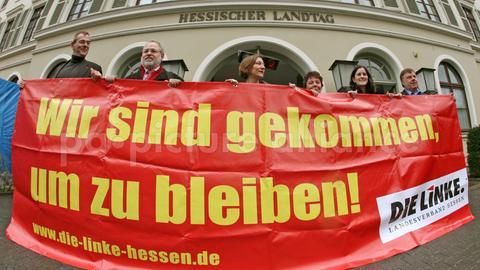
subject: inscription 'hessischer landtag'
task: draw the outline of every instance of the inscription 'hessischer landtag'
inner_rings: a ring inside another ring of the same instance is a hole
[[[251,10],[227,10],[225,11],[204,11],[184,13],[179,15],[179,23],[209,22],[218,21],[273,21],[296,22],[325,23],[334,24],[334,18],[332,14],[318,12],[296,11],[273,11]]]

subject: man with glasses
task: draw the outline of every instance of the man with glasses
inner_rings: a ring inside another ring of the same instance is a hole
[[[157,41],[151,40],[146,43],[143,48],[141,58],[141,66],[138,72],[134,73],[126,78],[128,79],[147,80],[169,81],[169,87],[175,87],[179,85],[183,80],[176,74],[168,71],[163,68],[161,64],[162,60],[164,56],[164,52],[161,44]]]

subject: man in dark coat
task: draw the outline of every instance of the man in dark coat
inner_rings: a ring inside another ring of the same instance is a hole
[[[102,75],[102,70],[101,66],[93,62],[88,61],[85,59],[89,51],[90,43],[90,36],[88,32],[82,31],[75,34],[73,41],[71,43],[72,52],[72,56],[70,60],[65,63],[58,68],[53,77],[56,78],[79,78],[90,77],[96,79],[100,78]]]
[[[146,43],[143,48],[141,58],[141,66],[138,72],[134,73],[127,77],[127,79],[147,80],[151,80],[168,81],[171,87],[175,87],[179,85],[183,80],[176,74],[168,71],[163,68],[161,64],[162,60],[164,56],[164,51],[161,45],[158,41],[151,40]]]

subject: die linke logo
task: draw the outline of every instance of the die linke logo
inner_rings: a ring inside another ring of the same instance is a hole
[[[466,169],[463,169],[415,187],[392,194],[377,198],[377,204],[381,220],[379,232],[383,243],[393,240],[409,232],[415,231],[449,215],[464,206],[468,204],[468,181]]]
[[[391,217],[389,222],[390,224],[398,220],[400,217],[403,218],[417,214],[417,208],[419,207],[421,212],[437,205],[464,192],[464,188],[461,188],[459,183],[461,179],[457,178],[453,180],[438,186],[433,185],[426,190],[417,195],[407,198],[401,202],[395,202],[391,203]]]

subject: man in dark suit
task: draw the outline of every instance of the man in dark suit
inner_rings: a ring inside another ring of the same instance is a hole
[[[400,79],[403,87],[404,87],[404,90],[402,91],[402,95],[422,95],[422,93],[418,87],[418,82],[416,78],[416,73],[413,69],[409,68],[406,68],[401,71],[400,75]]]
[[[127,79],[150,80],[169,81],[169,86],[174,87],[178,86],[182,82],[182,78],[181,78],[176,74],[168,71],[163,68],[161,64],[162,60],[164,56],[164,51],[161,45],[158,41],[151,40],[146,43],[143,48],[141,58],[141,66],[138,72],[134,73],[127,77]]]

